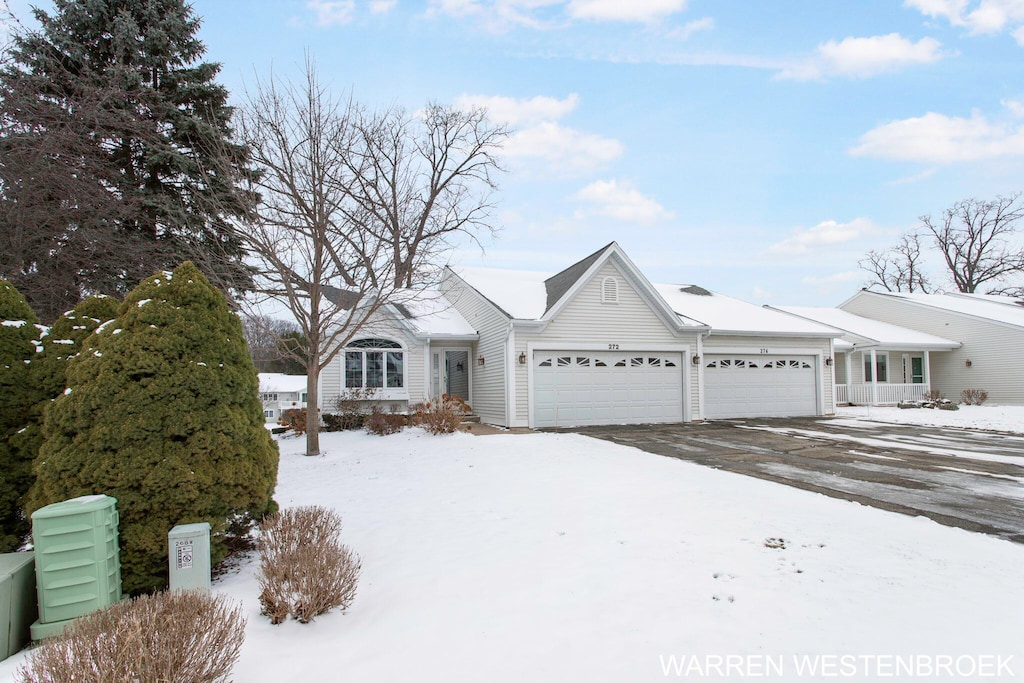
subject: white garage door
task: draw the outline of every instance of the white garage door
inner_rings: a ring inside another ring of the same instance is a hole
[[[814,356],[776,356],[704,355],[705,414],[708,419],[743,417],[774,417],[816,415],[818,411],[816,370]]]
[[[635,424],[683,421],[683,369],[681,353],[639,352],[536,351],[532,360],[533,368],[534,427],[559,427],[612,424]]]

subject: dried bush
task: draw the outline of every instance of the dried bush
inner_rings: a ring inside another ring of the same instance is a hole
[[[946,397],[940,391],[932,389],[924,393],[923,397],[925,401],[934,403],[942,400]]]
[[[302,623],[307,623],[317,616],[337,607],[345,610],[354,599],[361,567],[359,556],[340,542],[341,517],[333,511],[317,505],[283,509],[261,524],[259,580],[261,612],[275,624],[283,623],[290,615]]]
[[[451,396],[447,394],[443,394],[440,400],[418,404],[414,408],[412,423],[421,426],[432,434],[446,434],[455,432],[459,427],[465,415],[469,414],[472,409],[460,396]]]
[[[364,425],[368,433],[382,436],[399,432],[408,422],[406,416],[395,413],[386,413],[378,406],[374,406],[365,421]]]
[[[335,401],[335,408],[338,412],[335,421],[339,430],[352,430],[362,428],[371,411],[371,403],[378,397],[378,390],[369,388],[347,388],[344,393],[339,395]]]
[[[966,389],[961,392],[961,403],[968,405],[982,405],[987,400],[988,396],[986,391],[979,389]]]
[[[106,683],[164,682],[169,683],[213,683],[226,682],[238,657],[244,640],[245,618],[240,607],[232,605],[225,596],[196,591],[176,591],[145,595],[78,619],[59,636],[31,652],[15,676],[18,683],[62,683],[68,681],[92,681]]]
[[[277,423],[292,431],[297,435],[301,435],[305,433],[307,428],[307,409],[290,409],[283,411]]]

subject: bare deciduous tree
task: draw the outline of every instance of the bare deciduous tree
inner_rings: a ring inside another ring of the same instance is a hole
[[[493,173],[499,169],[493,153],[506,133],[488,125],[481,110],[466,113],[431,105],[419,119],[393,110],[379,116],[369,115],[354,102],[333,96],[307,61],[304,81],[298,85],[273,78],[258,82],[241,114],[239,132],[260,175],[253,188],[262,197],[256,212],[238,231],[256,274],[256,292],[286,305],[308,343],[302,354],[291,354],[306,367],[308,411],[306,454],[319,454],[319,375],[365,324],[391,305],[419,296],[407,288],[425,285],[455,233],[472,236],[486,227]],[[425,139],[415,133],[423,125]]]
[[[1024,249],[1016,242],[1017,224],[1024,215],[1024,203],[1021,192],[1008,196],[999,196],[994,200],[964,199],[944,211],[940,220],[935,221],[929,216],[921,216],[920,221],[934,239],[936,248],[941,252],[953,283],[959,292],[975,293],[981,285],[997,286],[1005,284],[1005,279],[1024,274]]]
[[[891,292],[918,292],[927,293],[930,286],[927,276],[923,273],[920,237],[919,233],[908,233],[901,237],[899,244],[883,251],[872,250],[858,262],[859,266],[874,276],[869,286],[877,285]]]

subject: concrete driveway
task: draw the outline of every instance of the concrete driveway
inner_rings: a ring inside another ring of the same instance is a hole
[[[896,512],[925,516],[947,525],[991,534],[1024,544],[1024,436],[968,430],[900,425],[836,418],[791,418],[783,419],[725,420],[698,424],[586,427],[571,431],[716,468],[753,476]]]

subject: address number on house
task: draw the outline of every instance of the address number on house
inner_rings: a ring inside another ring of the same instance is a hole
[[[619,344],[609,343],[608,345],[608,349],[611,350],[619,350],[620,347]]]

